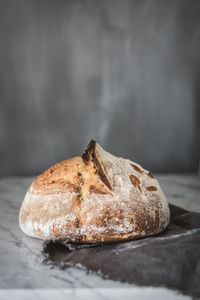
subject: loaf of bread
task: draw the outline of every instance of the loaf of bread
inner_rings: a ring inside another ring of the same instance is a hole
[[[143,168],[138,164],[127,159],[116,157],[102,149],[98,143],[92,140],[87,148],[83,153],[81,157],[75,157],[56,164],[48,169],[36,178],[29,188],[21,207],[19,217],[19,224],[22,231],[30,236],[43,239],[56,238],[63,238],[75,242],[86,243],[116,241],[144,237],[156,234],[164,230],[169,223],[170,215],[168,203],[165,196],[162,191],[157,180],[153,177],[151,173]]]

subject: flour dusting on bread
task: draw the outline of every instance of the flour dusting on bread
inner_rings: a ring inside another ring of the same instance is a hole
[[[21,208],[19,220],[21,229],[28,235],[45,239],[48,238],[65,238],[77,242],[102,242],[136,238],[157,234],[165,229],[169,222],[169,209],[167,200],[160,187],[158,182],[151,173],[138,164],[127,159],[117,157],[105,151],[99,144],[92,140],[82,155],[82,157],[76,157],[57,164],[47,170],[36,178],[27,193]]]

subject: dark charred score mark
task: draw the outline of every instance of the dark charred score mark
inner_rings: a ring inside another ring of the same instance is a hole
[[[86,149],[83,153],[82,156],[82,158],[85,164],[87,165],[90,158],[90,154],[95,150],[96,141],[92,140],[91,140]]]
[[[82,175],[79,171],[78,174],[79,177],[82,176]]]
[[[52,170],[51,168],[50,173],[53,174],[54,172],[53,168]]]
[[[103,183],[111,190],[113,190],[107,177],[96,155],[95,151],[96,141],[92,140],[91,140],[86,149],[83,153],[82,155],[82,159],[87,166],[90,159],[90,155],[91,156],[91,160],[95,169],[95,174],[99,174],[98,175]]]
[[[99,194],[107,194],[107,193],[100,190],[95,187],[96,186],[91,185],[90,189],[89,190],[90,194],[94,193]]]
[[[147,175],[151,178],[155,178],[154,177],[149,171]]]
[[[54,180],[50,183],[54,184],[56,182]]]
[[[149,191],[157,191],[157,188],[154,186],[150,186],[146,188],[148,192]]]
[[[138,177],[134,175],[131,175],[129,176],[131,181],[133,185],[139,189],[141,192],[140,185],[140,181]]]
[[[129,164],[139,173],[142,174],[143,172],[139,167],[133,164]]]

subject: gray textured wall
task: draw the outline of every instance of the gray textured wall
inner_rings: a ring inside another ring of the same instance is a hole
[[[0,0],[0,166],[0,175],[30,174],[39,172],[56,162],[79,154],[91,138],[98,140],[106,149],[117,155],[127,157],[137,161],[154,172],[177,172],[197,170],[200,150],[200,32],[200,1],[174,0],[169,1],[135,0],[95,0],[87,1],[83,0],[21,1]]]

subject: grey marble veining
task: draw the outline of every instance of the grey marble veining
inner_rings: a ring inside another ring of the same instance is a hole
[[[50,266],[42,265],[43,257],[41,252],[42,248],[42,241],[26,236],[20,229],[18,225],[18,213],[26,191],[34,177],[12,177],[0,179],[0,299],[4,299],[13,298],[14,295],[20,299],[31,299],[37,297],[52,299],[57,291],[63,300],[67,295],[72,299],[81,295],[82,298],[91,296],[95,299],[107,299],[113,296],[117,299],[126,296],[126,298],[141,296],[145,299],[152,299],[157,296],[166,299],[170,297],[175,299],[189,298],[184,296],[163,288],[146,288],[103,279],[99,276],[92,274],[88,274],[81,270],[70,268],[64,271],[59,269],[52,269]],[[158,175],[158,179],[170,203],[180,206],[187,209],[200,212],[200,178],[195,175]]]

